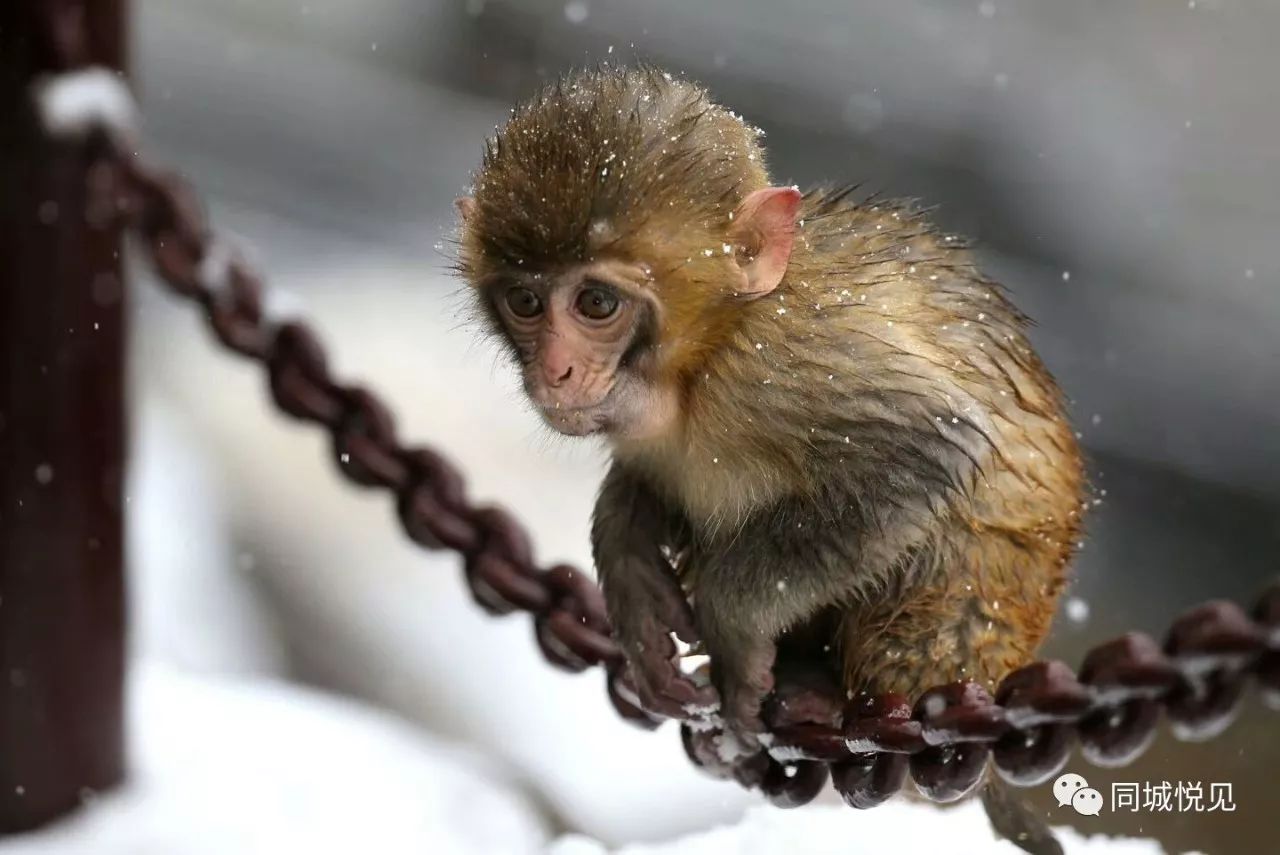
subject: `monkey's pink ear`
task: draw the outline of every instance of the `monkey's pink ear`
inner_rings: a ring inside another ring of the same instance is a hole
[[[747,246],[755,255],[739,265],[742,275],[742,282],[737,290],[740,295],[756,298],[769,294],[778,286],[786,272],[793,246],[796,229],[796,218],[802,199],[800,191],[793,187],[772,187],[752,192],[740,205],[734,214],[730,233],[736,243]]]
[[[471,219],[476,209],[476,203],[472,197],[460,197],[455,200],[455,206],[459,213],[464,223]]]

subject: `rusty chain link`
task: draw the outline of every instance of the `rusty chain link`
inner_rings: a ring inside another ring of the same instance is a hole
[[[1264,593],[1251,617],[1229,601],[1211,601],[1177,620],[1162,645],[1137,632],[1093,649],[1077,674],[1058,660],[1034,663],[1008,674],[992,695],[973,682],[934,687],[914,702],[896,693],[845,699],[839,688],[808,675],[782,674],[766,712],[769,751],[736,757],[713,716],[682,722],[682,739],[689,758],[710,773],[760,790],[776,804],[795,807],[813,799],[830,779],[848,804],[861,809],[881,804],[901,788],[909,775],[927,798],[951,802],[974,790],[990,760],[1000,776],[1018,787],[1043,783],[1062,769],[1075,742],[1092,764],[1114,766],[1130,762],[1152,742],[1162,710],[1178,739],[1211,739],[1231,722],[1248,681],[1255,680],[1269,705],[1280,710],[1280,584]],[[461,553],[473,598],[495,616],[523,610],[533,616],[536,641],[549,662],[573,673],[603,665],[610,699],[621,716],[644,727],[656,727],[663,718],[642,709],[610,630],[602,595],[593,580],[571,566],[537,567],[527,532],[498,506],[471,504],[459,470],[433,449],[401,443],[390,411],[372,391],[334,379],[316,335],[301,321],[274,322],[263,314],[261,281],[240,256],[214,241],[192,188],[178,177],[154,170],[101,128],[90,141],[100,155],[88,178],[94,194],[90,217],[118,216],[139,238],[158,274],[174,293],[201,305],[214,335],[227,349],[263,365],[275,404],[291,417],[322,426],[330,435],[337,467],[354,484],[393,492],[399,518],[408,538],[428,549]]]

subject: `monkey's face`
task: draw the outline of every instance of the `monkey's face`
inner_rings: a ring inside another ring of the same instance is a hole
[[[618,436],[646,435],[660,429],[669,410],[654,378],[654,344],[658,307],[642,268],[621,263],[600,262],[576,265],[552,274],[497,273],[481,286],[487,307],[521,362],[525,390],[549,426],[565,435],[582,436],[603,432]]]

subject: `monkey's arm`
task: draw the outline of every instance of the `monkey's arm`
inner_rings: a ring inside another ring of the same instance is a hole
[[[682,547],[687,536],[681,521],[647,485],[615,463],[605,480],[593,514],[592,538],[594,557],[616,640],[624,651],[643,707],[676,718],[687,718],[690,707],[712,707],[717,699],[711,686],[699,686],[682,673],[676,661],[677,651],[671,632],[689,644],[697,641],[692,611],[671,565],[660,549],[665,545],[675,550]]]

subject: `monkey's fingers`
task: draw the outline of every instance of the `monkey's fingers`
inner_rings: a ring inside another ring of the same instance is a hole
[[[675,645],[665,627],[651,621],[647,623],[644,643],[637,646],[629,658],[634,682],[642,704],[647,710],[681,720],[708,716],[718,706],[718,696],[714,687],[695,679],[681,670]]]
[[[689,645],[696,645],[700,640],[693,613],[686,600],[681,597],[678,602],[673,603],[670,609],[665,610],[662,616],[663,621],[680,640]]]
[[[639,677],[634,669],[632,673],[642,707],[648,711],[683,721],[706,717],[717,705],[714,690],[704,686],[699,686],[673,669],[668,673],[660,675],[650,671],[648,677]]]
[[[700,639],[693,612],[679,582],[669,568],[654,564],[647,567],[645,583],[647,590],[647,597],[653,609],[655,620],[677,635],[686,644],[697,644]]]

